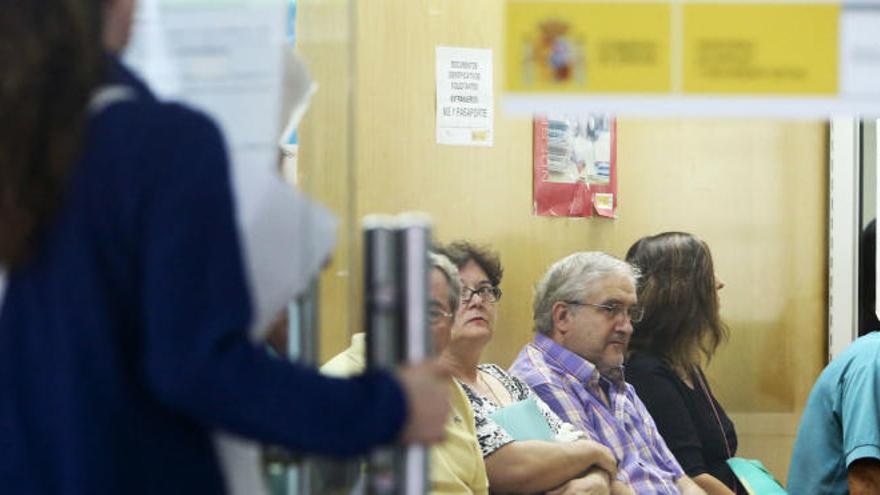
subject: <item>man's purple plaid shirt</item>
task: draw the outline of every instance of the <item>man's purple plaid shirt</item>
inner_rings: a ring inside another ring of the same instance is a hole
[[[590,362],[571,352],[544,335],[537,334],[532,342],[524,347],[510,369],[510,373],[526,382],[562,419],[587,432],[591,438],[610,448],[619,462],[618,479],[629,484],[638,495],[680,494],[675,483],[684,473],[661,437],[653,420],[631,385],[624,382],[606,382],[611,409],[603,403],[600,381],[607,381]]]

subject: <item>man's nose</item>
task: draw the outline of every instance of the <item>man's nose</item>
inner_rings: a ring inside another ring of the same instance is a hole
[[[615,329],[628,335],[632,335],[634,331],[633,323],[629,315],[625,314],[624,313],[624,317],[620,320],[618,320],[618,323]]]

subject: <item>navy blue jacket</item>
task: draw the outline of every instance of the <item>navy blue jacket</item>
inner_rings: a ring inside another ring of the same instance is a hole
[[[183,106],[158,102],[142,83],[114,61],[110,82],[129,85],[138,94],[134,100],[115,104],[89,120],[84,155],[75,166],[63,205],[27,264],[10,273],[5,302],[0,312],[0,492],[14,494],[213,494],[225,491],[210,433],[216,428],[302,452],[342,455],[358,454],[397,437],[406,415],[405,397],[396,381],[386,374],[371,374],[348,381],[332,379],[271,357],[248,341],[246,333],[251,316],[224,143],[215,125],[205,116]]]

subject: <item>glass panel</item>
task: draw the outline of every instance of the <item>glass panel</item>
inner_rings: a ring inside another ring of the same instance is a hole
[[[318,88],[296,133],[296,158],[285,162],[285,175],[308,195],[329,209],[337,218],[336,247],[318,282],[317,297],[319,305],[317,344],[319,365],[349,345],[354,313],[349,309],[353,284],[352,270],[355,228],[352,213],[355,198],[352,177],[351,146],[352,142],[351,101],[351,4],[344,0],[291,0],[295,15],[295,45]],[[271,474],[273,495],[305,493],[348,494],[361,472],[360,460],[344,461],[309,457],[285,472],[286,480]]]
[[[350,153],[353,140],[351,118],[351,63],[352,59],[350,33],[351,8],[349,2],[341,0],[297,0],[297,21],[296,46],[318,87],[298,132],[299,150],[297,177],[300,188],[332,211],[339,219],[336,248],[331,263],[323,272],[320,282],[320,300],[325,303],[320,315],[321,338],[320,354],[322,363],[348,345],[350,333],[355,326],[349,302],[352,293],[355,225],[356,220],[353,216],[355,201],[352,163]]]

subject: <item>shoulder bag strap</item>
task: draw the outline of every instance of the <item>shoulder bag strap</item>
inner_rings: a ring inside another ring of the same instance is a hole
[[[707,386],[702,378],[702,374],[698,368],[694,368],[693,373],[697,380],[700,387],[704,394],[717,422],[728,457],[729,458],[733,457],[731,449],[727,439],[721,419]]]
[[[92,95],[88,108],[89,114],[95,116],[114,104],[126,101],[135,100],[136,94],[134,90],[127,86],[119,84],[114,85],[106,85],[98,87]]]

